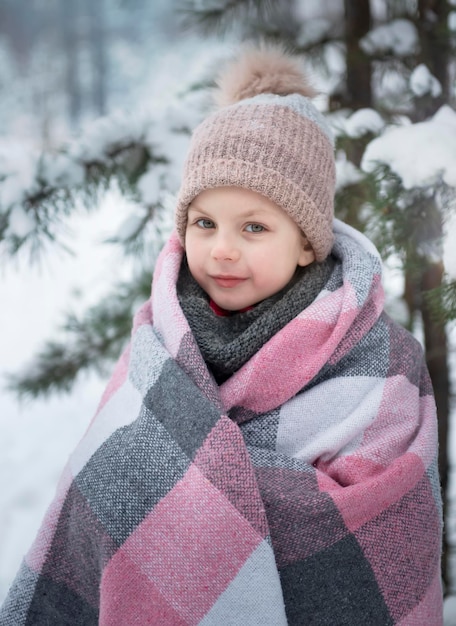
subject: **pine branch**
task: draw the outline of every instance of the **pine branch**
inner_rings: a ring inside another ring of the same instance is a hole
[[[176,12],[181,15],[183,28],[195,28],[204,33],[221,33],[225,31],[236,23],[244,23],[248,21],[274,22],[273,18],[279,14],[277,3],[270,0],[209,0],[204,3],[193,0],[182,0]]]
[[[70,155],[64,151],[54,155],[41,155],[37,161],[35,178],[29,188],[24,190],[20,199],[8,207],[0,207],[5,212],[0,212],[0,250],[3,257],[13,256],[27,246],[32,259],[40,253],[47,244],[56,243],[64,247],[62,235],[65,231],[65,220],[81,199],[87,209],[97,204],[101,192],[107,189],[111,181],[115,178],[124,193],[134,194],[135,185],[149,166],[168,164],[168,160],[163,156],[152,153],[150,148],[143,140],[130,141],[108,146],[104,153],[97,158],[87,158]],[[52,171],[60,169],[61,177],[55,177]],[[0,185],[8,183],[4,178]],[[64,170],[61,166],[64,159]]]
[[[89,309],[82,320],[72,313],[68,313],[60,329],[65,335],[65,341],[48,341],[23,372],[6,376],[6,389],[15,393],[21,399],[30,399],[49,396],[53,394],[70,392],[77,379],[83,372],[94,371],[104,374],[119,355],[126,344],[129,337],[134,309],[150,295],[151,271],[143,271],[133,284],[119,284],[102,303]]]
[[[424,293],[424,297],[429,305],[434,321],[442,325],[456,320],[456,281],[448,281],[438,288],[430,290]]]
[[[448,277],[438,287],[426,290],[422,283],[423,268],[432,265],[441,265],[441,259],[443,232],[442,228],[443,210],[456,206],[455,190],[440,182],[434,184],[431,194],[429,188],[420,188],[404,189],[398,176],[386,165],[381,165],[365,178],[371,186],[369,194],[369,215],[366,221],[368,235],[375,242],[384,260],[393,254],[401,261],[402,267],[410,282],[417,286],[415,306],[421,307],[423,300],[429,306],[433,320],[441,326],[456,319],[456,282]]]
[[[444,194],[447,187],[443,182],[435,183],[431,195],[427,187],[405,189],[400,178],[386,164],[379,164],[375,170],[366,176],[366,182],[371,187],[368,193],[370,210],[369,219],[367,223],[367,233],[375,242],[384,258],[396,254],[410,263],[420,265],[423,257],[438,251],[441,241],[441,214],[435,200],[439,195],[439,190]]]
[[[195,115],[190,119],[185,108],[185,91],[182,96],[183,103],[181,120],[176,114],[175,103],[171,107],[171,115],[166,111],[157,117],[143,116],[133,118],[127,113],[117,113],[94,121],[81,136],[53,153],[25,153],[20,161],[10,163],[5,159],[0,162],[0,258],[7,259],[23,251],[28,252],[32,261],[48,244],[59,245],[68,250],[64,242],[67,217],[78,207],[83,206],[87,211],[99,205],[100,198],[114,179],[122,193],[142,204],[150,214],[160,205],[162,192],[175,192],[176,178],[174,170],[180,166],[180,159],[194,122]],[[148,181],[155,178],[154,184],[144,184],[144,175]]]

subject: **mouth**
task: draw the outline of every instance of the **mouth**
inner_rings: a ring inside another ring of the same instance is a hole
[[[219,286],[223,288],[231,288],[235,287],[240,284],[246,280],[246,278],[234,276],[224,275],[218,275],[214,276],[211,276],[212,280]]]

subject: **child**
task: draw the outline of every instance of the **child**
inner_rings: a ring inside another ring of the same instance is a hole
[[[384,313],[380,258],[366,237],[333,218],[335,167],[330,127],[308,98],[313,95],[296,60],[275,49],[247,50],[222,76],[219,87],[223,106],[204,121],[193,134],[176,210],[176,230],[157,261],[151,299],[136,315],[130,346],[121,357],[91,427],[70,459],[35,544],[28,553],[0,614],[1,625],[47,624],[269,626],[310,624],[334,626],[411,625],[438,626],[443,622],[439,563],[441,524],[435,410],[431,386],[419,343]]]

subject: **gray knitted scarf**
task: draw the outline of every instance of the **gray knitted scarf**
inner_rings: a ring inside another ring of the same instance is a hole
[[[183,260],[177,284],[177,291],[180,304],[207,365],[220,385],[245,363],[274,335],[304,309],[313,302],[329,278],[335,264],[333,257],[328,257],[324,262],[311,264],[303,268],[299,267],[291,280],[282,290],[259,303],[250,310],[225,317],[218,315],[211,309],[208,296],[191,276],[186,259]]]

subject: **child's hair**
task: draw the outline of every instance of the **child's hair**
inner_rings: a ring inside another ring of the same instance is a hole
[[[317,261],[323,261],[331,250],[333,239],[332,227],[334,210],[335,169],[333,140],[331,131],[324,117],[309,99],[316,95],[302,71],[297,59],[288,55],[280,48],[262,47],[254,49],[248,48],[220,75],[216,100],[223,106],[203,121],[193,133],[177,203],[176,216],[176,229],[183,244],[185,237],[188,206],[199,193],[206,189],[224,186],[237,186],[252,190],[266,196],[286,211],[302,230],[312,247]]]

